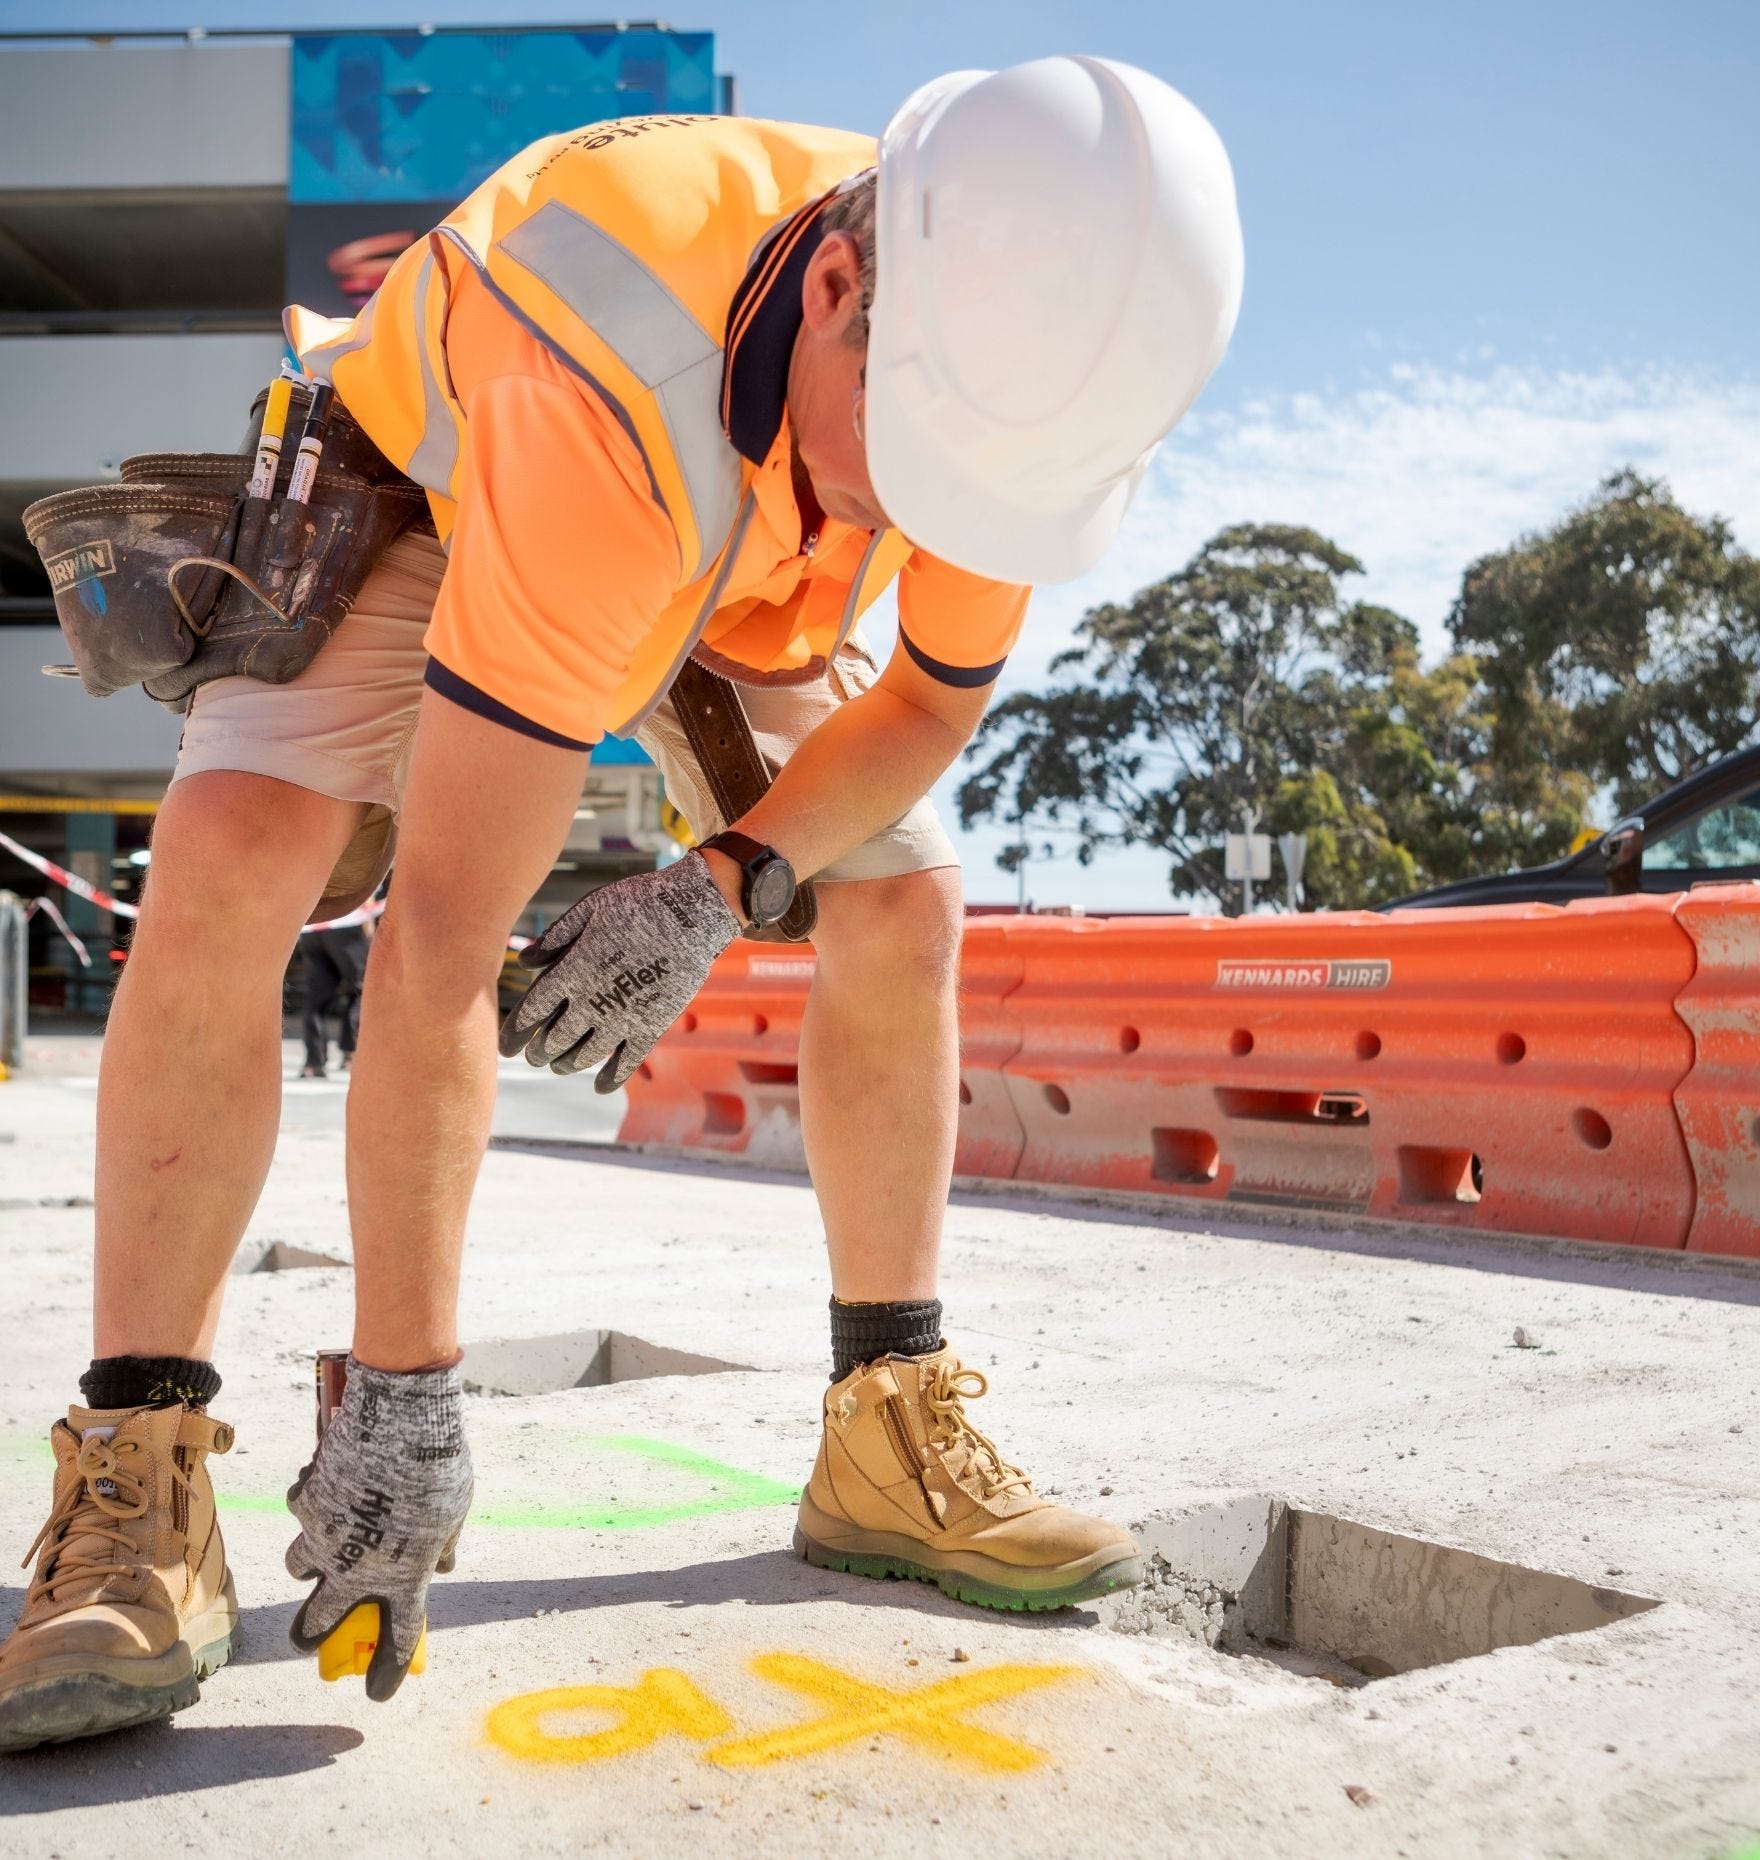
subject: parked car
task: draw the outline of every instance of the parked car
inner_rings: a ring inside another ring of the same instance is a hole
[[[1562,904],[1577,899],[1644,892],[1669,894],[1709,881],[1760,880],[1760,744],[1730,754],[1674,786],[1576,853],[1542,866],[1443,885],[1397,901],[1386,909],[1531,902]]]

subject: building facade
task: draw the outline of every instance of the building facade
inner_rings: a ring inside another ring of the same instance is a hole
[[[283,359],[280,309],[294,299],[339,313],[365,300],[392,258],[513,152],[535,138],[611,116],[731,110],[733,82],[714,73],[712,35],[628,24],[573,30],[152,36],[83,41],[0,38],[0,836],[0,888],[53,897],[95,960],[84,966],[44,911],[33,924],[33,994],[39,1008],[99,1009],[126,939],[125,922],[52,884],[15,852],[25,846],[126,902],[138,897],[152,817],[174,759],[180,720],[135,690],[92,701],[74,681],[42,677],[40,667],[66,659],[41,565],[23,534],[23,508],[48,492],[114,477],[123,458],[142,451],[235,449],[252,399]],[[608,740],[595,754],[570,840],[534,908],[544,914],[601,878],[650,865],[672,847],[657,774],[637,746]]]

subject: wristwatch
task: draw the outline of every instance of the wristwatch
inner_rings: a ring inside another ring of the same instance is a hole
[[[735,862],[742,871],[742,905],[753,927],[764,928],[779,921],[792,906],[799,886],[791,863],[774,849],[734,830],[725,830],[702,842],[700,850],[714,849]]]

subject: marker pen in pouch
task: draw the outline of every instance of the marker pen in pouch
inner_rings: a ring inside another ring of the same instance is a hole
[[[289,503],[304,503],[309,498],[321,455],[324,434],[333,406],[333,390],[329,384],[321,381],[314,384],[297,448],[286,495]]]
[[[271,495],[278,470],[291,398],[292,380],[282,373],[270,385],[248,493],[253,498],[266,498]]]

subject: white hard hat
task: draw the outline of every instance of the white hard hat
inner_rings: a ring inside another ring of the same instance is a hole
[[[865,427],[869,476],[888,519],[921,548],[969,571],[1012,582],[1064,581],[1092,567],[1113,540],[1152,452],[1193,401],[1224,352],[1238,312],[1244,258],[1230,162],[1213,127],[1191,103],[1159,79],[1128,65],[1091,57],[1051,57],[993,73],[960,71],[923,86],[896,113],[881,139],[878,171],[876,277],[867,357]]]

